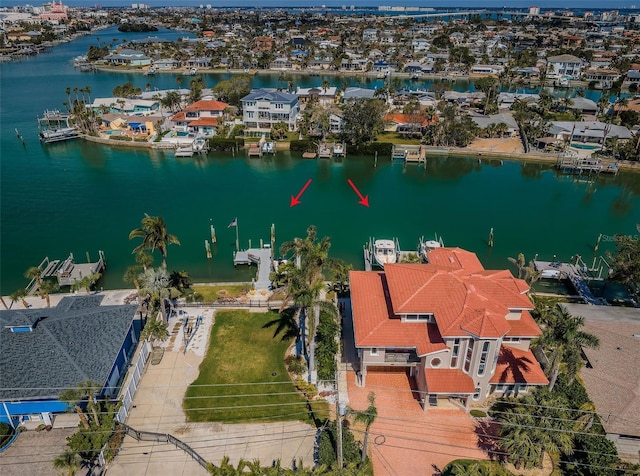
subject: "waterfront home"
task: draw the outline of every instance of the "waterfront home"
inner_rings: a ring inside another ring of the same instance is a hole
[[[152,60],[142,52],[131,49],[121,49],[108,55],[104,59],[106,62],[112,65],[139,66],[147,66],[151,64]]]
[[[290,60],[284,57],[281,57],[276,59],[269,64],[269,68],[271,69],[278,70],[288,70],[292,69],[293,66]]]
[[[561,141],[565,140],[586,142],[604,144],[605,139],[615,137],[623,141],[630,139],[633,135],[629,129],[623,126],[605,123],[598,121],[581,121],[577,122],[567,121],[551,121],[547,136],[554,138]]]
[[[499,109],[511,109],[516,100],[523,101],[529,103],[537,103],[540,98],[538,94],[534,93],[520,93],[500,92],[497,99]]]
[[[479,104],[485,99],[485,93],[479,91],[469,92],[445,91],[443,94],[443,100],[455,103],[461,106],[468,106],[472,105]]]
[[[180,67],[180,62],[172,58],[164,58],[153,61],[153,66],[157,70],[164,70],[162,71],[176,69]]]
[[[335,104],[337,93],[337,87],[333,86],[325,88],[320,87],[306,88],[297,87],[295,93],[301,103],[306,103],[313,99],[317,101],[324,106],[327,106]]]
[[[285,93],[270,89],[257,89],[252,91],[241,100],[242,104],[243,116],[242,120],[245,127],[245,133],[249,136],[257,136],[270,131],[274,124],[280,122],[284,122],[288,127],[290,131],[295,130],[300,107],[297,95],[293,94]]]
[[[95,111],[100,112],[119,113],[131,115],[133,114],[140,115],[146,115],[159,111],[160,107],[160,101],[156,99],[136,99],[116,97],[108,97],[104,98],[94,98],[93,102],[88,107],[92,108]]]
[[[615,444],[619,455],[622,459],[637,463],[640,450],[640,371],[638,365],[640,358],[640,309],[618,306],[596,306],[580,304],[566,304],[567,309],[572,315],[584,317],[585,322],[583,330],[598,337],[600,344],[597,348],[583,348],[583,357],[587,362],[580,372],[580,376],[598,415],[608,438]]]
[[[340,110],[334,110],[329,117],[329,133],[334,134],[339,134],[343,132],[344,122],[344,118]]]
[[[547,78],[552,79],[557,79],[564,75],[573,77],[577,79],[580,77],[582,69],[582,60],[575,56],[568,54],[561,54],[563,55],[552,56],[547,58]]]
[[[70,404],[58,398],[62,392],[88,380],[97,383],[96,397],[112,397],[116,395],[138,341],[140,333],[140,320],[136,318],[137,305],[101,305],[103,295],[66,296],[53,308],[0,310],[0,344],[2,348],[0,355],[0,409],[0,421],[8,423],[15,428],[21,425],[51,425],[56,414],[69,412]]]
[[[369,60],[360,58],[342,58],[340,65],[340,70],[345,71],[366,71],[369,64]]]
[[[477,64],[472,66],[470,70],[470,74],[474,75],[483,76],[496,76],[504,71],[504,66],[500,65],[489,65]]]
[[[342,98],[344,103],[352,99],[370,99],[375,97],[376,90],[374,89],[355,87],[347,87],[344,92]]]
[[[510,137],[516,137],[519,131],[519,127],[512,114],[504,112],[499,114],[489,115],[473,115],[471,118],[481,130],[486,130],[488,126],[502,124],[506,125],[505,136]]]
[[[417,114],[394,113],[386,114],[384,117],[385,125],[385,131],[394,132],[403,135],[419,135],[420,137],[426,132],[426,127],[432,124],[437,123],[438,119],[436,116],[431,122],[422,114],[418,112]]]
[[[226,103],[215,100],[206,100],[202,99],[193,103],[171,117],[170,122],[172,130],[191,133],[194,135],[201,135],[207,137],[211,137],[217,134],[218,127],[223,124],[225,110],[230,106]]]
[[[598,105],[593,100],[583,97],[577,96],[572,98],[567,107],[570,110],[574,111],[578,111],[583,114],[596,114],[598,110]]]
[[[529,347],[532,340],[542,334],[530,313],[534,306],[527,295],[529,288],[525,281],[516,278],[507,270],[485,270],[475,254],[458,248],[437,248],[428,253],[429,264],[387,264],[382,272],[350,271],[351,301],[355,343],[359,359],[358,384],[366,387],[368,373],[400,372],[407,375],[407,390],[413,389],[424,409],[442,404],[444,400],[457,401],[468,411],[472,402],[480,403],[492,394],[515,395],[528,391],[531,386],[547,385],[548,381]]]

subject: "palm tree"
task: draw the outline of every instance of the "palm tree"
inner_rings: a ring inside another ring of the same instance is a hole
[[[35,266],[34,266],[27,269],[24,274],[25,277],[31,280],[35,280],[37,287],[40,287],[42,282],[42,271],[39,267]]]
[[[140,295],[140,289],[139,276],[143,271],[142,267],[138,265],[133,265],[135,266],[130,266],[125,270],[125,274],[123,276],[123,281],[127,283],[132,283],[135,287],[138,295]]]
[[[156,341],[162,341],[166,340],[169,336],[167,325],[163,322],[158,320],[151,320],[146,323],[140,335],[140,340],[147,340],[154,345]]]
[[[166,322],[165,298],[169,297],[169,277],[165,268],[161,267],[156,269],[151,268],[144,272],[140,277],[141,284],[143,291],[145,291],[152,297],[159,300],[162,313],[162,322]]]
[[[50,306],[50,294],[57,292],[60,288],[58,282],[50,279],[47,279],[42,282],[40,286],[36,292],[36,294],[40,296],[44,299],[46,299],[47,307],[48,309]]]
[[[188,272],[183,270],[184,271],[173,271],[169,276],[169,285],[177,290],[181,293],[190,288],[193,282],[193,281]]]
[[[517,266],[518,272],[518,278],[521,279],[524,268],[526,264],[526,260],[524,254],[519,252],[517,260],[511,257],[508,258],[509,261]]]
[[[179,240],[175,235],[167,233],[167,228],[162,217],[156,216],[151,216],[145,213],[145,217],[141,221],[141,228],[137,228],[131,231],[129,235],[129,239],[140,237],[143,241],[132,252],[137,253],[143,250],[160,251],[162,258],[162,267],[166,269],[166,258],[168,245],[173,244],[181,245]]]
[[[28,308],[29,306],[25,299],[28,294],[26,290],[27,289],[22,288],[17,290],[10,294],[10,297],[12,301],[10,307],[12,306],[15,301],[21,300],[25,308]]]
[[[93,414],[95,425],[99,426],[99,420],[96,408],[93,404],[93,397],[100,389],[100,385],[88,380],[78,384],[75,388],[71,388],[66,390],[60,394],[59,399],[61,401],[67,402],[73,406],[77,413],[84,428],[88,430],[90,427],[87,416],[81,408],[80,403],[86,399],[88,401],[87,408],[91,407]]]
[[[153,255],[150,253],[146,251],[143,250],[136,253],[136,263],[142,267],[145,272],[147,269],[153,265]]]
[[[595,336],[582,330],[585,321],[584,317],[571,315],[565,307],[559,304],[555,308],[542,314],[542,320],[546,325],[541,336],[536,343],[544,348],[550,363],[549,368],[549,391],[553,390],[559,373],[562,367],[569,380],[573,380],[584,363],[581,356],[582,347],[597,348],[600,340]]]
[[[368,438],[370,428],[377,416],[377,408],[375,405],[375,392],[370,392],[367,398],[369,402],[369,405],[365,411],[352,411],[355,415],[354,421],[364,423],[365,428],[362,453],[361,458],[362,462],[366,461]]]
[[[81,459],[79,455],[74,451],[67,448],[63,453],[59,455],[54,459],[53,464],[54,468],[58,469],[67,470],[67,476],[74,476],[80,468],[81,464]]]

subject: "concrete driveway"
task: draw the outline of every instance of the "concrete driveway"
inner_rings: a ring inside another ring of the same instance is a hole
[[[165,344],[165,351],[162,361],[157,365],[148,364],[136,394],[126,423],[135,429],[170,434],[188,444],[204,458],[218,465],[224,456],[229,456],[231,464],[236,465],[240,458],[248,460],[259,459],[264,466],[279,458],[283,467],[290,467],[293,460],[303,459],[306,466],[312,466],[316,429],[310,425],[294,421],[287,422],[228,425],[217,423],[188,423],[182,403],[188,385],[196,379],[207,348],[211,327],[214,323],[214,310],[195,309],[187,310],[190,319],[196,315],[203,315],[203,324],[197,329],[184,353],[184,326],[177,318],[172,318],[169,323],[170,337]],[[170,474],[175,475],[207,475],[206,471],[189,456],[167,443],[139,442],[127,436],[124,441],[120,453],[108,467],[107,476],[126,476]]]
[[[479,440],[475,432],[476,422],[467,414],[458,408],[444,409],[436,408],[423,411],[417,400],[413,398],[407,376],[402,373],[379,373],[371,372],[367,374],[367,386],[362,388],[355,385],[355,372],[348,372],[347,378],[350,407],[356,410],[365,410],[368,405],[367,397],[370,391],[375,392],[378,415],[370,430],[369,443],[369,454],[372,459],[376,476],[392,475],[431,476],[451,461],[460,458],[488,459],[486,453],[478,448]],[[354,425],[357,438],[362,439],[362,429]]]
[[[9,448],[0,454],[0,475],[5,476],[25,476],[54,475],[59,472],[53,466],[53,460],[67,449],[67,438],[77,431],[77,427],[54,429],[48,431],[28,431],[22,432]]]

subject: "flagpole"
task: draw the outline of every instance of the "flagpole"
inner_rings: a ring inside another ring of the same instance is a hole
[[[238,221],[236,216],[236,227],[235,225],[236,233],[236,250],[238,253],[239,249],[239,242],[238,225]]]

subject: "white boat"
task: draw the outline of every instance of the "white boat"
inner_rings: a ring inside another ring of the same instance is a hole
[[[193,147],[193,144],[188,144],[190,145],[186,145],[178,146],[175,151],[174,156],[177,157],[191,157],[194,155],[195,151]]]
[[[383,267],[387,264],[393,264],[399,261],[398,259],[399,255],[399,246],[397,246],[397,240],[381,239],[373,241],[373,255],[376,262],[379,266]]]
[[[155,75],[157,71],[155,67],[151,66],[145,71],[144,75]]]
[[[275,152],[275,143],[270,141],[267,141],[262,144],[262,153],[265,154],[274,154]]]
[[[208,148],[208,144],[206,140],[202,137],[198,137],[193,141],[192,146],[191,146],[194,152],[199,154],[207,152]]]
[[[418,249],[419,255],[425,262],[429,262],[428,254],[432,250],[439,248],[444,247],[444,243],[441,237],[439,237],[436,235],[434,240],[425,240],[421,237],[419,240],[419,244]]]
[[[340,143],[335,143],[333,146],[333,156],[336,157],[342,157],[345,155],[345,151],[344,144]]]
[[[42,130],[39,134],[40,140],[44,143],[49,143],[63,141],[76,138],[79,136],[79,133],[75,127],[65,127],[63,128]]]

